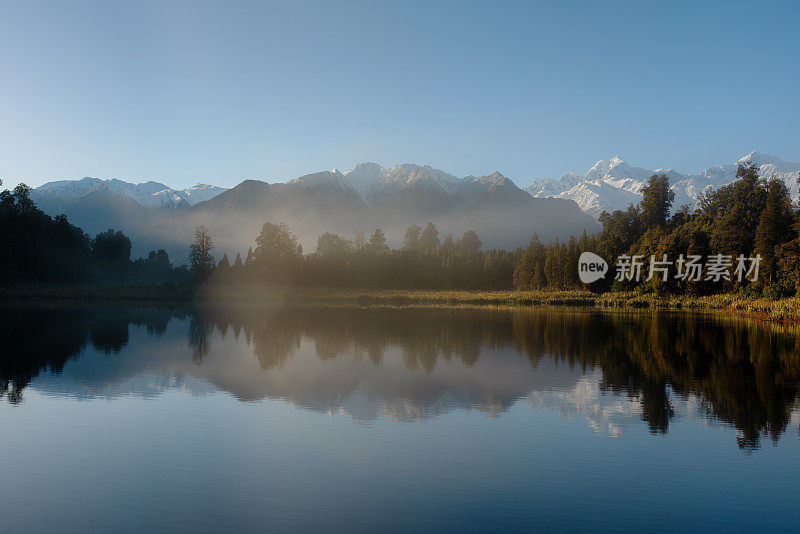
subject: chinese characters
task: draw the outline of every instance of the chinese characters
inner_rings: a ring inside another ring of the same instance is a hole
[[[647,281],[659,276],[664,282],[668,280],[670,273],[670,267],[675,266],[675,274],[672,278],[684,281],[707,281],[718,282],[722,280],[743,282],[745,280],[756,281],[758,278],[761,256],[747,257],[741,254],[734,258],[732,255],[715,254],[707,256],[704,264],[701,255],[681,255],[674,261],[670,261],[665,253],[661,258],[651,255],[645,270],[645,255],[622,255],[617,259],[615,280],[640,281],[645,271]]]

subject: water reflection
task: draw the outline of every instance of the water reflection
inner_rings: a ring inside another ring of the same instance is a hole
[[[653,434],[666,434],[676,417],[703,418],[735,426],[740,448],[756,450],[763,435],[776,442],[787,429],[797,408],[800,379],[800,337],[796,331],[742,320],[687,314],[615,313],[563,310],[478,310],[252,309],[149,310],[96,308],[3,310],[0,320],[0,396],[17,405],[22,402],[24,390],[30,387],[49,394],[97,397],[123,394],[152,395],[176,386],[197,395],[221,389],[244,401],[275,397],[315,411],[346,413],[359,422],[376,419],[421,420],[455,409],[476,409],[496,416],[523,398],[535,409],[556,409],[567,415],[579,414],[600,430],[617,434],[625,421],[642,420]]]

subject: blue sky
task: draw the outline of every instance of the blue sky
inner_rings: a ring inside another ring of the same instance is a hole
[[[683,173],[734,160],[755,148],[795,162],[800,155],[800,2],[705,3],[687,2],[252,2],[21,2],[0,0],[0,176],[8,187],[20,181],[35,186],[50,180],[91,176],[141,181],[154,179],[176,187],[202,182],[231,186],[247,178],[277,180],[335,167],[345,170],[359,161],[426,163],[457,175],[501,172],[523,186],[536,177],[586,170],[597,160],[619,155],[633,164],[649,167],[672,166]]]

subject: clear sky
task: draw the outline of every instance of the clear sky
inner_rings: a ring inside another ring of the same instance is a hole
[[[755,148],[793,162],[800,158],[800,2],[507,2],[201,2],[37,1],[0,0],[0,176],[9,187],[21,180],[35,187],[49,180],[90,176],[141,181],[156,179],[176,188],[200,182],[231,186],[248,177],[273,181],[336,167],[344,170],[361,161],[425,163],[460,176],[498,170],[523,186],[533,178],[587,170],[595,161],[618,155],[633,164],[652,168],[670,166],[684,173],[735,160]]]

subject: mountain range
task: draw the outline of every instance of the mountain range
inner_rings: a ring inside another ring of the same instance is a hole
[[[800,185],[798,181],[800,162],[786,162],[777,157],[755,151],[730,164],[720,164],[692,174],[682,174],[672,169],[648,169],[631,166],[619,157],[598,161],[586,174],[568,173],[557,179],[536,179],[524,189],[536,198],[560,198],[573,200],[587,213],[597,219],[603,211],[625,210],[630,204],[637,204],[642,200],[641,190],[653,174],[664,174],[668,176],[671,188],[675,193],[673,212],[685,205],[692,209],[696,207],[700,194],[710,189],[716,189],[734,181],[739,164],[752,164],[758,167],[761,176],[765,178],[777,177],[785,182],[794,201],[800,198]]]
[[[30,195],[41,209],[51,215],[62,213],[92,236],[109,228],[119,229],[133,238],[134,254],[143,254],[152,249],[165,248],[176,261],[184,262],[196,226],[206,225],[215,241],[217,256],[247,252],[264,222],[287,223],[308,252],[315,249],[317,237],[327,230],[349,238],[357,231],[371,232],[382,227],[391,246],[400,246],[406,228],[412,224],[425,225],[429,220],[438,226],[442,238],[448,233],[457,238],[467,230],[476,230],[486,247],[511,249],[526,244],[535,231],[543,241],[598,231],[597,217],[604,211],[622,209],[641,200],[641,190],[653,173],[666,174],[675,193],[674,211],[685,205],[694,208],[701,192],[733,182],[739,164],[755,164],[764,177],[776,176],[785,182],[794,200],[798,200],[800,163],[791,163],[754,151],[733,164],[722,164],[688,175],[669,169],[634,168],[618,157],[597,162],[586,174],[568,173],[557,179],[536,179],[524,191],[498,172],[483,176],[458,177],[426,165],[400,164],[386,169],[375,163],[360,163],[344,173],[335,169],[302,176],[280,184],[248,179],[230,189],[203,184],[177,190],[158,182],[131,183],[115,179],[88,178],[50,182],[32,190]]]
[[[317,238],[327,230],[349,238],[357,231],[365,231],[368,235],[376,228],[383,229],[391,246],[399,246],[407,228],[413,224],[424,226],[429,221],[436,225],[442,238],[449,233],[458,239],[467,229],[476,231],[486,247],[512,249],[528,242],[535,231],[545,240],[596,231],[600,226],[568,199],[534,198],[498,172],[485,176],[459,178],[428,166],[405,164],[385,169],[374,163],[362,163],[343,173],[337,170],[320,172],[296,178],[285,183],[269,183],[253,180],[247,180],[207,201],[177,212],[144,231],[139,238],[146,249],[161,247],[180,258],[192,238],[195,227],[202,224],[208,228],[217,245],[217,253],[247,252],[265,222],[287,223],[307,252],[315,250]]]
[[[87,177],[79,180],[65,180],[49,182],[31,190],[31,197],[40,209],[51,215],[62,213],[68,216],[70,222],[82,228],[91,235],[113,228],[121,230],[129,235],[135,235],[178,210],[182,210],[214,197],[227,189],[218,186],[199,184],[183,189],[173,189],[161,183],[152,181],[135,184],[116,179],[103,179]]]

